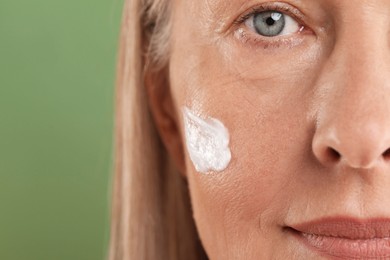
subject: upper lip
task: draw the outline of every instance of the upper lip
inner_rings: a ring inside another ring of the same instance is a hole
[[[371,239],[390,238],[390,218],[381,218],[361,219],[350,217],[327,217],[289,226],[294,230],[306,234],[328,237],[341,238],[355,240],[364,240]]]

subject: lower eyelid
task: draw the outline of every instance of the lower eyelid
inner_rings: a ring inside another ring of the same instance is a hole
[[[254,51],[258,48],[267,49],[271,50],[281,48],[287,48],[289,49],[302,43],[304,39],[301,37],[296,37],[287,35],[283,35],[276,37],[265,37],[260,35],[256,35],[256,33],[246,30],[241,27],[234,31],[234,36],[241,44],[246,45],[250,48],[255,48]],[[301,29],[297,32],[300,33]]]

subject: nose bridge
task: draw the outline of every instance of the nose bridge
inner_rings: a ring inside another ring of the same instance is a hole
[[[385,32],[370,29],[368,21],[360,30],[344,27],[323,71],[318,87],[321,98],[319,111],[317,117],[317,127],[313,142],[313,150],[317,158],[324,163],[336,163],[343,162],[354,168],[369,168],[385,158],[390,145],[390,90],[389,41],[387,37],[387,28],[381,27]]]
[[[344,125],[348,125],[362,129],[366,128],[369,123],[380,122],[382,126],[389,114],[389,98],[390,90],[388,82],[390,78],[389,75],[390,70],[388,64],[390,61],[387,57],[388,47],[384,44],[378,44],[377,39],[368,44],[366,42],[356,43],[351,47],[345,46],[340,47],[333,55],[334,61],[332,62],[335,66],[330,69],[328,82],[332,89],[328,91],[332,100],[328,100],[335,110],[333,121],[339,120]]]
[[[382,13],[377,15],[371,14],[361,11],[361,17],[345,19],[340,26],[337,36],[337,40],[333,50],[332,57],[333,61],[337,66],[340,72],[344,72],[345,82],[340,82],[346,88],[351,87],[355,89],[357,85],[363,85],[365,90],[369,90],[368,85],[372,85],[375,81],[387,76],[379,73],[386,71],[389,62],[388,58],[389,50],[389,27],[390,19]]]
[[[372,91],[376,91],[385,86],[384,80],[388,80],[389,64],[389,37],[390,13],[381,11],[380,6],[373,7],[369,8],[362,4],[354,4],[347,14],[341,19],[340,24],[336,30],[336,42],[334,46],[330,61],[333,68],[328,68],[336,75],[334,83],[338,89],[357,95],[362,94],[366,91],[373,95]]]

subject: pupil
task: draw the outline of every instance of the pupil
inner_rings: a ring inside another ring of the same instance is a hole
[[[269,17],[266,19],[266,21],[267,25],[271,26],[275,24],[275,20],[273,18]]]

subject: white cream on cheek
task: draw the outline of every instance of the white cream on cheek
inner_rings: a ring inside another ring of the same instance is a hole
[[[202,118],[186,107],[183,107],[183,111],[186,145],[190,158],[196,170],[201,173],[218,172],[225,170],[230,162],[231,158],[231,152],[229,146],[229,135],[228,131],[221,121],[210,117],[206,118]]]

